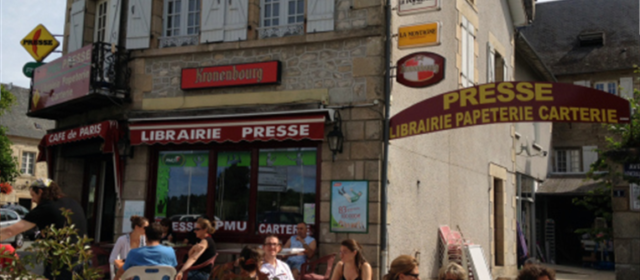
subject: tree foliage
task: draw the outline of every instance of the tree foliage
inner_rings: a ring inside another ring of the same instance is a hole
[[[28,248],[25,251],[33,253],[22,258],[18,258],[11,254],[5,253],[0,253],[0,258],[7,258],[12,260],[11,264],[0,270],[0,274],[10,275],[10,279],[42,279],[43,277],[30,272],[38,264],[46,264],[51,268],[54,279],[64,270],[73,271],[73,280],[87,280],[102,279],[103,277],[99,270],[90,266],[90,261],[93,257],[93,253],[90,249],[89,245],[92,240],[86,236],[79,236],[78,231],[72,223],[70,216],[74,214],[68,209],[61,208],[62,214],[67,219],[67,225],[61,228],[57,228],[53,225],[41,231],[43,237],[37,240]]]
[[[640,155],[637,150],[640,149],[640,107],[638,104],[640,101],[640,92],[636,89],[634,92],[634,98],[630,99],[631,115],[630,123],[626,124],[618,124],[608,125],[609,135],[605,137],[607,146],[598,150],[599,157],[597,161],[592,164],[590,169],[587,173],[587,178],[600,182],[601,186],[580,198],[574,198],[573,203],[576,205],[583,206],[594,213],[595,216],[605,218],[608,224],[612,219],[612,213],[611,196],[613,187],[623,184],[625,181],[629,183],[640,183],[640,178],[624,175],[624,165],[632,163],[640,163]],[[575,232],[580,233],[589,233],[597,240],[601,240],[610,239],[612,234],[611,228],[607,229],[580,229]]]
[[[11,182],[20,174],[17,166],[18,161],[12,154],[11,143],[6,134],[6,129],[0,125],[0,183],[5,182]],[[15,96],[5,89],[3,85],[0,85],[0,117],[7,112],[9,112],[15,103]]]

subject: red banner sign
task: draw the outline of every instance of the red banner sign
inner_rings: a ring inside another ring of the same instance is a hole
[[[436,84],[443,80],[445,75],[445,58],[437,54],[428,52],[418,52],[406,56],[402,58],[397,62],[398,72],[396,76],[396,81],[399,83],[409,87],[420,88]]]
[[[301,140],[305,139],[320,140],[324,139],[324,115],[304,115],[300,116],[278,117],[251,119],[225,120],[194,120],[173,122],[131,123],[130,128],[131,145],[150,144],[210,143],[215,142],[264,141],[275,140],[279,141],[288,140]]]
[[[91,57],[92,45],[88,45],[84,47],[59,58],[47,64],[36,68],[33,80],[33,88],[30,113],[32,112],[84,96],[88,94],[90,87]]]
[[[183,90],[208,88],[225,87],[247,85],[280,83],[281,65],[279,61],[270,61],[266,62],[233,65],[217,66],[194,68],[188,68],[182,69],[182,76],[181,87]]]
[[[628,123],[630,119],[630,108],[628,100],[619,97],[615,95],[591,88],[561,83],[525,82],[502,82],[486,84],[445,93],[428,99],[414,105],[393,116],[390,121],[390,139],[395,139],[427,133],[450,129],[484,124],[514,122],[574,122],[597,123]]]

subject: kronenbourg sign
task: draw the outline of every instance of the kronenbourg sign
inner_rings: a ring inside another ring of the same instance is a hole
[[[438,95],[420,102],[394,115],[390,120],[390,139],[395,139],[444,130],[485,124],[521,122],[574,122],[597,123],[630,123],[630,108],[629,101],[609,93],[591,88],[561,83],[531,82],[501,82],[481,85],[457,90]]]

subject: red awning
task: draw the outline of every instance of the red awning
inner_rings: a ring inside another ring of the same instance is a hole
[[[289,140],[323,140],[324,132],[325,114],[308,114],[302,115],[275,116],[227,119],[192,119],[177,121],[141,121],[131,120],[129,127],[131,145],[154,144],[210,143],[235,142],[245,141],[249,142],[274,140],[278,141]]]
[[[44,136],[39,145],[40,154],[39,155],[37,161],[43,161],[47,160],[47,156],[44,152],[44,149],[51,146],[63,144],[99,137],[103,138],[105,142],[102,149],[102,153],[108,153],[117,152],[116,144],[121,135],[117,121],[106,121],[63,131],[50,133]]]
[[[123,180],[123,167],[117,146],[118,141],[123,134],[119,128],[117,121],[109,120],[98,123],[58,132],[49,133],[43,137],[38,146],[39,150],[37,161],[47,161],[49,169],[49,177],[53,177],[52,170],[52,159],[51,150],[49,147],[57,145],[95,138],[99,137],[105,140],[102,146],[102,153],[113,153],[113,164],[118,207],[120,207],[120,195],[122,188]]]

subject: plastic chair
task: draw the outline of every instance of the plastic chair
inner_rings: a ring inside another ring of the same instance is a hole
[[[199,270],[206,267],[210,265],[212,267],[212,271],[216,259],[218,255],[217,253],[215,256],[205,262],[195,266],[193,266],[188,269],[184,271],[182,279],[187,280],[189,271],[195,270]]]
[[[302,264],[300,274],[300,280],[327,280],[331,278],[332,269],[334,260],[335,260],[336,254],[332,254],[330,255],[324,256],[314,261],[308,261]],[[326,263],[327,267],[324,275],[320,275],[315,273],[317,265],[322,263]],[[311,267],[308,270],[307,267]]]
[[[141,280],[161,280],[166,276],[173,280],[176,274],[176,268],[169,266],[133,266],[126,270],[120,278],[124,280],[131,279],[137,276]]]
[[[178,264],[177,268],[181,268],[184,263],[185,259],[188,254],[191,247],[192,246],[186,247],[178,247],[174,248],[175,253],[176,255],[176,259],[178,263]]]

